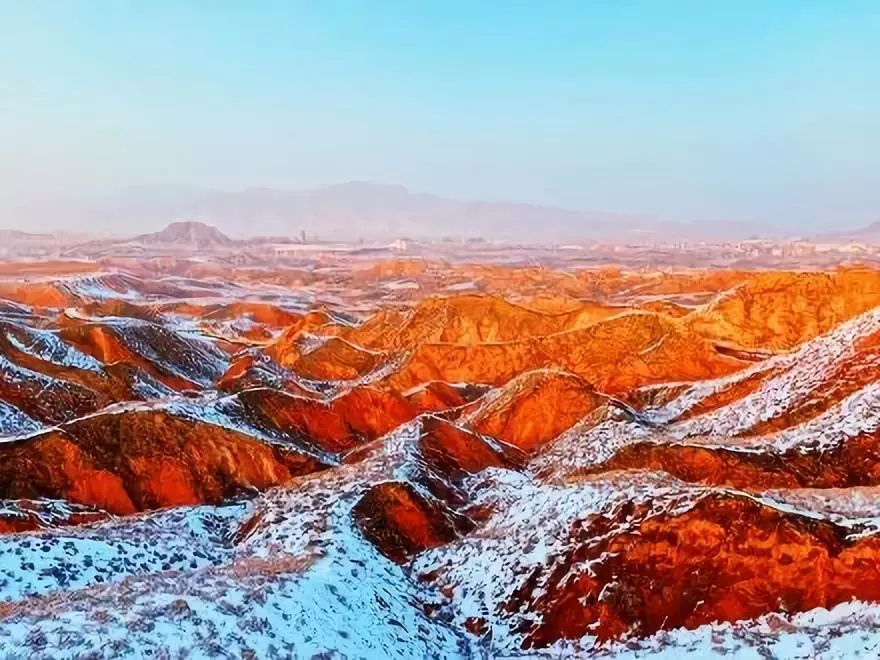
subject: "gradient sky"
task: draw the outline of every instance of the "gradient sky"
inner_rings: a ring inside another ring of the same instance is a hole
[[[81,0],[75,1],[0,0],[0,201],[7,204],[50,195],[95,194],[123,186],[178,183],[237,189],[256,185],[298,187],[352,180],[382,181],[459,198],[501,199],[701,221],[738,220],[787,229],[832,229],[860,225],[880,218],[880,1],[755,0],[675,2],[615,0],[533,2],[277,1],[262,2]]]

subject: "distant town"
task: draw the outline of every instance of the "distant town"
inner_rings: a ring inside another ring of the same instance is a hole
[[[392,240],[355,239],[349,242],[322,240],[298,230],[293,237],[259,237],[237,240],[229,237],[216,228],[202,222],[176,222],[158,232],[125,238],[92,238],[84,235],[0,230],[0,258],[7,260],[39,260],[52,259],[93,261],[115,257],[127,258],[196,257],[240,265],[307,261],[335,256],[377,258],[437,259],[510,263],[533,263],[559,266],[584,267],[614,264],[630,267],[711,267],[753,269],[786,267],[821,268],[880,264],[880,241],[860,240],[845,236],[822,239],[753,239],[734,241],[662,241],[653,240],[620,242],[593,240],[578,242],[535,244],[513,241],[471,238],[419,239],[403,237]]]

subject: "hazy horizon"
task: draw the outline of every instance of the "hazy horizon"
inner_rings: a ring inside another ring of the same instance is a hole
[[[60,197],[44,199],[0,211],[0,228],[49,233],[70,231],[98,236],[130,237],[136,234],[158,231],[176,222],[194,222],[214,227],[234,238],[266,236],[299,236],[303,232],[314,238],[349,241],[402,238],[475,238],[526,241],[570,241],[599,240],[622,242],[636,239],[668,241],[691,240],[728,241],[755,237],[770,238],[794,237],[775,230],[743,222],[688,223],[660,217],[595,210],[573,209],[522,202],[453,199],[422,191],[412,191],[399,184],[359,181],[353,181],[296,189],[275,188],[260,186],[237,190],[181,185],[149,185],[129,187],[94,197]]]
[[[256,188],[300,190],[358,180],[397,185],[449,199],[523,203],[594,213],[638,217],[655,223],[739,224],[772,233],[811,234],[859,227],[880,218],[880,174],[874,154],[880,150],[880,5],[869,2],[743,2],[727,5],[687,2],[561,3],[524,5],[452,2],[415,7],[402,3],[230,3],[164,2],[20,3],[0,0],[6,54],[0,60],[0,210],[0,227],[27,229],[10,209],[52,201],[104,199],[122,189],[175,185],[233,192]],[[523,223],[515,232],[541,234],[541,223]]]

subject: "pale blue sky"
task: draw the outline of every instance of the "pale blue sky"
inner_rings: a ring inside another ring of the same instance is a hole
[[[263,2],[79,0],[0,0],[0,201],[13,202],[48,194],[95,193],[129,185],[180,183],[236,189],[257,185],[298,187],[356,179],[388,182],[459,198],[504,199],[695,220],[734,219],[787,229],[855,226],[880,218],[880,2],[784,0],[675,1],[581,0],[577,2],[363,1]]]

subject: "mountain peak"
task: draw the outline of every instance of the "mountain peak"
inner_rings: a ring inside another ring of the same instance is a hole
[[[842,240],[872,243],[877,243],[880,239],[880,218],[870,223],[849,231],[842,231],[824,234],[821,237],[827,240]]]
[[[158,232],[143,235],[136,237],[137,241],[150,244],[160,244],[194,246],[199,248],[233,246],[236,242],[215,227],[198,221],[180,221],[171,223]]]

